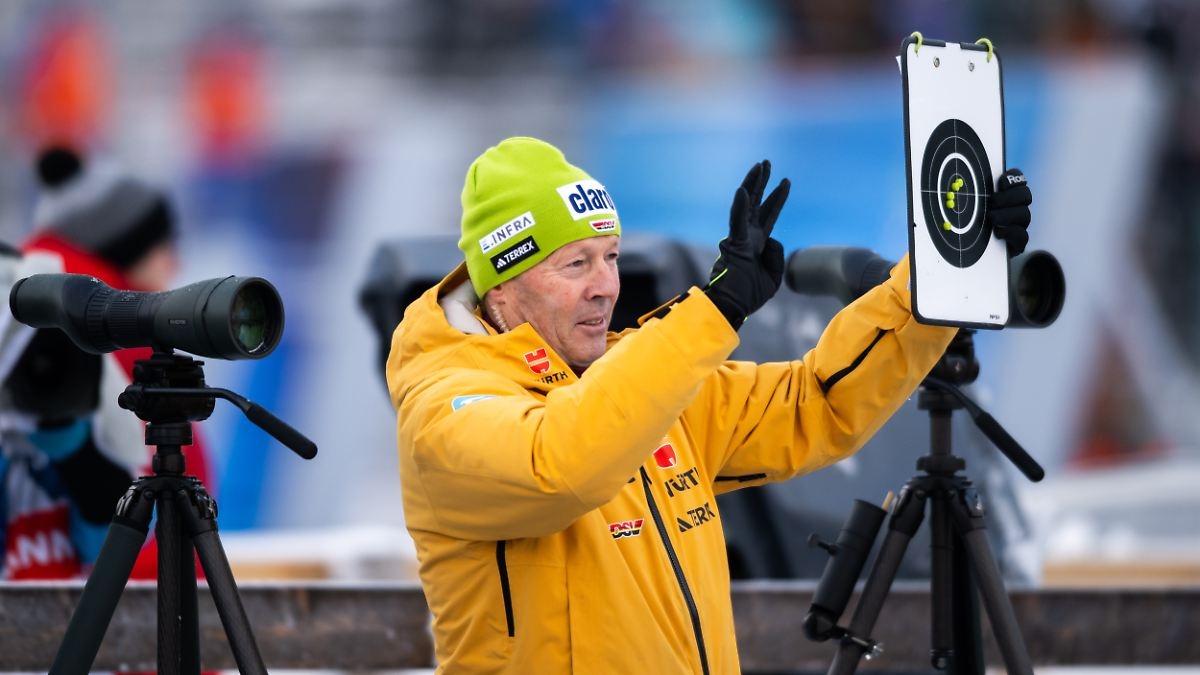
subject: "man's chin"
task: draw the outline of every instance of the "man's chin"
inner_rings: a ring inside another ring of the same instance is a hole
[[[601,357],[605,353],[607,344],[605,340],[592,349],[585,352],[582,351],[573,355],[567,359],[570,365],[577,370],[581,370],[589,366]]]

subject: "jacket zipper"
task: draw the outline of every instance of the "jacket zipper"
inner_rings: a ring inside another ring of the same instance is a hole
[[[750,482],[767,478],[767,473],[755,473],[757,474],[752,474],[733,476],[718,476],[715,478],[715,482],[726,482],[735,481],[740,483],[745,482]]]
[[[870,344],[853,360],[851,364],[835,373],[826,380],[822,382],[818,377],[818,382],[823,393],[828,393],[833,386],[856,369],[864,361],[866,357],[878,343],[889,331],[885,329],[878,329],[877,334]]]
[[[675,551],[668,536],[668,532],[651,492],[651,483],[643,466],[640,470],[649,508],[662,542],[665,548],[688,609],[696,639],[701,664],[704,675],[709,675],[709,669],[698,609],[695,602]]]
[[[510,585],[506,562],[506,541],[497,541],[496,555],[497,563],[500,579],[507,624],[508,636],[511,638],[515,636],[515,629]]]

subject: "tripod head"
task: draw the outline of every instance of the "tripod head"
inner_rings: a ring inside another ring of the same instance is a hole
[[[999,423],[961,390],[960,386],[974,382],[981,370],[974,351],[973,330],[961,329],[952,340],[945,353],[919,387],[918,408],[929,411],[931,419],[931,454],[918,460],[918,468],[933,473],[950,473],[963,467],[962,461],[953,456],[950,446],[950,413],[956,410],[966,410],[978,428],[1030,481],[1039,482],[1044,476],[1044,470]]]
[[[954,455],[951,446],[951,430],[950,419],[953,411],[963,409],[965,397],[958,387],[975,382],[981,368],[975,356],[972,329],[961,329],[955,335],[943,354],[919,387],[918,398],[918,409],[929,411],[931,426],[931,454],[920,457],[917,462],[918,469],[934,475],[951,475],[966,468],[965,460]]]
[[[136,361],[132,381],[118,398],[118,406],[131,411],[146,422],[146,443],[157,447],[153,463],[155,473],[183,473],[184,463],[179,447],[193,442],[191,422],[207,419],[215,408],[216,397],[228,400],[238,407],[248,419],[305,459],[312,459],[317,454],[317,447],[312,441],[264,408],[227,389],[206,387],[202,362],[165,348],[155,350],[150,358]]]
[[[971,329],[960,329],[944,352],[942,356],[929,372],[929,377],[933,377],[952,385],[961,386],[973,383],[978,377],[980,370],[980,364],[975,355],[973,337],[975,331]]]

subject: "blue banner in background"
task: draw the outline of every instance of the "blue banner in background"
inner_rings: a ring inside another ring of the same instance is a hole
[[[609,188],[629,231],[654,231],[694,244],[714,246],[727,232],[727,213],[736,187],[753,162],[770,158],[774,182],[789,176],[794,185],[775,232],[787,250],[821,244],[865,246],[895,260],[907,250],[902,95],[899,72],[894,66],[740,81],[732,78],[716,86],[691,87],[672,82],[634,88],[618,84],[601,89],[585,106],[587,120],[578,163]],[[1032,164],[1036,122],[1046,111],[1038,109],[1044,82],[1034,64],[1017,64],[1004,70],[1008,165],[1023,168],[1036,188],[1037,169]]]

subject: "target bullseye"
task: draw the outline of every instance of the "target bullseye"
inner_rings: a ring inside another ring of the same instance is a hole
[[[963,199],[959,200],[959,192],[969,185],[978,185],[980,181],[976,180],[975,176],[969,174],[969,182],[961,173],[962,167],[966,167],[966,171],[970,173],[971,169],[966,156],[956,152],[946,158],[942,165],[937,182],[940,185],[948,184],[947,196],[944,202],[946,208],[954,212],[958,217],[956,223],[952,223],[946,228],[945,223],[950,222],[948,216],[943,221],[943,229],[962,235],[967,233],[975,224],[980,201],[971,193],[964,194]],[[963,216],[968,207],[972,209],[970,216]],[[950,176],[946,177],[948,171]]]
[[[966,268],[977,262],[990,242],[991,229],[985,220],[987,200],[990,194],[991,167],[982,143],[972,128],[960,119],[946,119],[935,128],[926,144],[922,165],[920,190],[925,223],[935,247],[944,260],[957,267]]]

